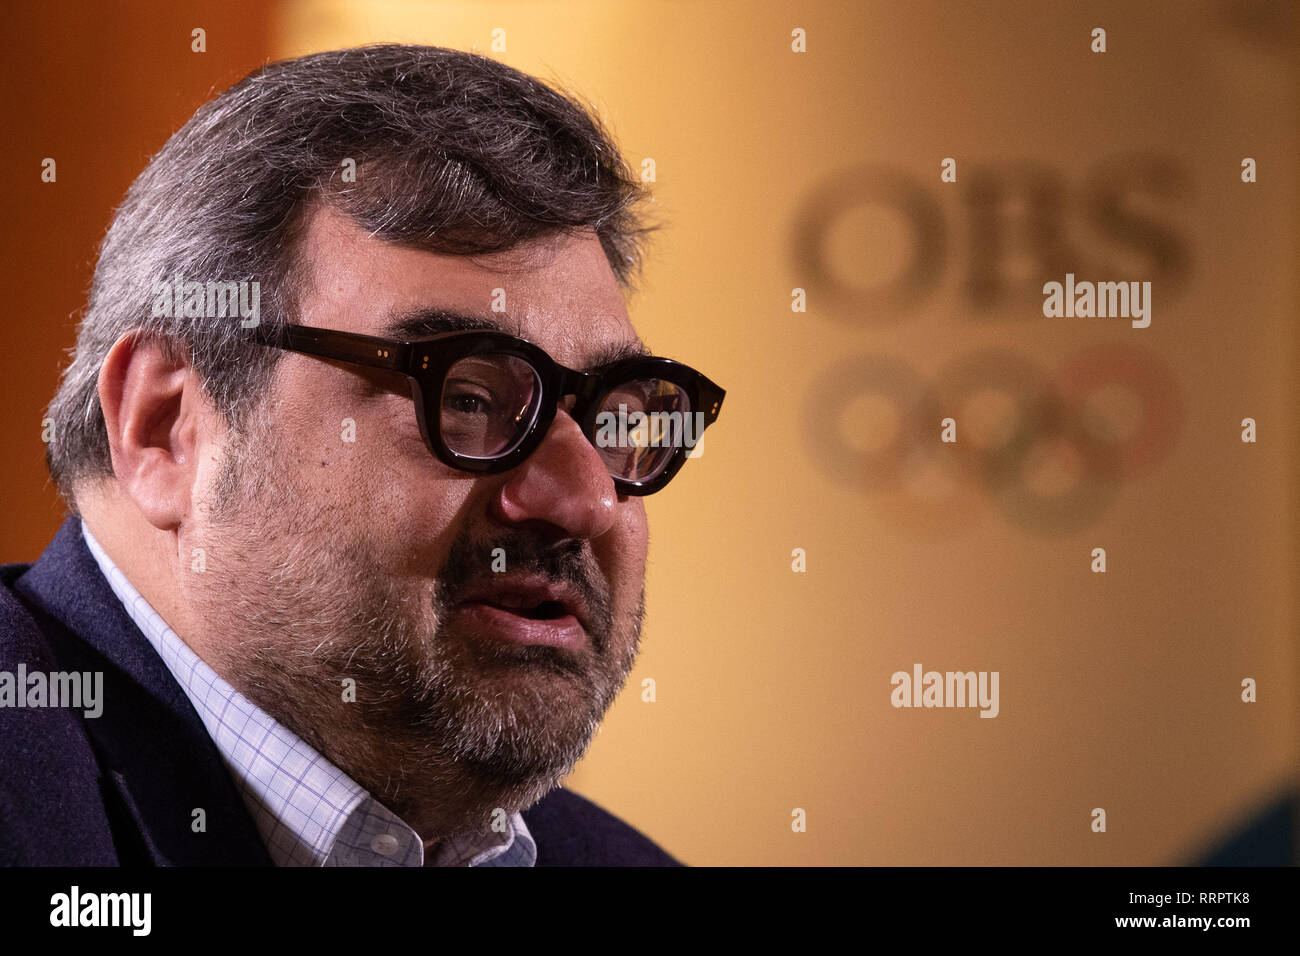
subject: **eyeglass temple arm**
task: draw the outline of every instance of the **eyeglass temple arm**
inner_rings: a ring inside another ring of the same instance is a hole
[[[260,343],[288,350],[370,367],[406,372],[410,357],[410,344],[356,333],[296,325],[287,325],[273,331],[263,326],[258,328],[255,337]]]

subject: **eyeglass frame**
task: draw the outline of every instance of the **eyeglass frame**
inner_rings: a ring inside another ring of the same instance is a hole
[[[704,425],[692,444],[698,443],[705,429],[717,420],[726,391],[692,367],[660,356],[634,356],[584,371],[564,367],[536,344],[503,331],[459,330],[407,342],[363,334],[287,323],[274,328],[258,325],[251,339],[261,345],[365,367],[397,372],[410,380],[418,425],[424,442],[434,456],[446,466],[469,473],[494,474],[510,470],[528,458],[546,437],[561,399],[572,396],[576,399],[569,413],[593,447],[597,416],[604,398],[617,385],[640,378],[663,379],[681,387],[691,402],[691,413],[702,412]],[[484,458],[462,455],[447,447],[441,435],[440,413],[431,417],[428,400],[440,401],[447,373],[462,358],[485,353],[510,355],[526,361],[540,382],[539,404],[531,425],[513,449],[497,457]],[[637,481],[610,474],[619,495],[645,496],[664,488],[681,468],[691,452],[679,441],[665,467],[652,479]]]

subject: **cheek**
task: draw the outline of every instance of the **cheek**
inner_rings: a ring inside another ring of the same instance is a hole
[[[639,593],[644,581],[648,547],[648,525],[643,503],[638,499],[629,499],[629,503],[619,505],[626,510],[615,527],[601,541],[602,548],[596,552],[606,567],[610,569],[611,583],[617,590],[631,596],[628,600],[634,600]]]
[[[429,506],[455,495],[453,473],[436,460],[422,440],[411,401],[400,396],[361,391],[340,396],[326,408],[314,410],[302,419],[299,463],[303,475],[333,499],[353,499],[362,511],[391,523],[393,530],[436,519],[448,508]]]
[[[445,564],[451,548],[475,509],[475,481],[447,468],[437,461],[424,445],[413,422],[409,434],[392,429],[367,444],[359,440],[335,469],[327,469],[334,499],[349,506],[355,535],[370,538],[369,550],[391,575],[412,580],[416,587],[430,586]]]
[[[318,514],[321,533],[364,541],[364,550],[394,575],[433,577],[465,512],[472,485],[435,459],[422,440],[410,400],[393,395],[375,396],[344,394],[325,399],[311,408],[299,403],[281,409],[277,426],[277,468],[305,505]]]

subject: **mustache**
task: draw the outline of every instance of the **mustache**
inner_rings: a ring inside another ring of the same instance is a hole
[[[567,584],[577,589],[587,606],[591,629],[591,637],[596,650],[603,653],[613,628],[613,610],[609,587],[588,544],[584,541],[572,540],[554,544],[525,533],[514,533],[477,541],[464,534],[453,543],[435,588],[434,602],[440,617],[472,589],[488,585],[499,572],[493,569],[504,567],[505,572],[537,575],[554,584]]]

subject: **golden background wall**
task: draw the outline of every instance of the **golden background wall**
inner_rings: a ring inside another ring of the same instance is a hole
[[[702,455],[668,491],[647,500],[652,532],[644,656],[571,783],[691,864],[1162,864],[1194,861],[1295,786],[1300,735],[1296,544],[1296,6],[1283,2],[1122,3],[346,2],[291,0],[265,4],[138,5],[108,11],[46,5],[10,22],[4,41],[8,127],[19,148],[7,183],[3,560],[33,560],[62,516],[44,469],[40,426],[110,212],[147,159],[201,102],[266,59],[389,39],[477,50],[578,93],[600,109],[635,168],[653,171],[658,234],[632,316],[652,349],[696,364],[729,391]],[[1151,282],[1149,328],[1118,318],[1045,318],[1042,284],[1077,280]],[[891,674],[931,670],[999,672],[999,710],[892,707]],[[39,182],[42,157],[58,156],[58,183]],[[191,28],[207,29],[208,52],[190,52]],[[1242,419],[1256,420],[1258,441],[1242,442]],[[942,418],[954,418],[957,442],[941,441]],[[1257,182],[1242,182],[1243,158],[1256,160]],[[1242,702],[1244,678],[1257,681],[1257,702]],[[1093,809],[1106,810],[1106,833],[1093,832]],[[1106,30],[1106,52],[1092,52],[1096,27]]]

